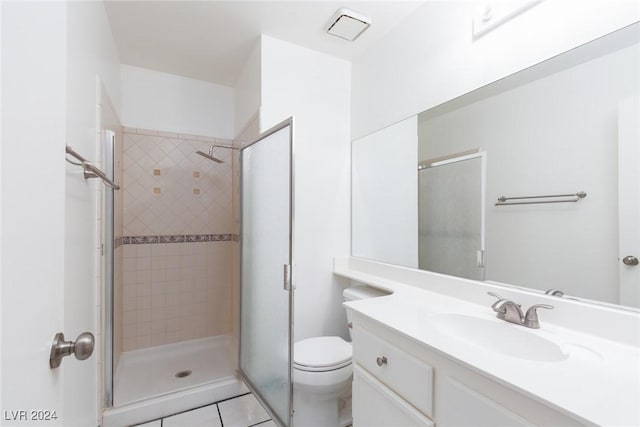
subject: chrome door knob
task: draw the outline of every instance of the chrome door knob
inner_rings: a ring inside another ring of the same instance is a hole
[[[623,263],[628,266],[637,266],[639,263],[639,261],[637,257],[633,256],[627,256],[622,259]]]
[[[49,363],[51,369],[54,369],[60,366],[63,357],[74,354],[77,360],[84,360],[90,357],[93,351],[95,344],[95,339],[92,333],[88,332],[84,332],[79,335],[75,341],[65,341],[64,334],[62,333],[57,333],[54,337],[51,348]]]

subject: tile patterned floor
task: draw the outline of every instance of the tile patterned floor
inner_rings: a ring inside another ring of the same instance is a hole
[[[276,427],[276,425],[254,396],[250,393],[203,407],[178,414],[158,420],[136,426],[139,427],[251,427],[255,426],[264,427]]]

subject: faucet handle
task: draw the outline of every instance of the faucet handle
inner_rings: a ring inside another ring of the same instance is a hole
[[[494,302],[491,307],[495,310],[493,311],[497,311],[496,308],[498,304],[504,301],[506,301],[508,300],[504,298],[498,294],[493,292],[487,292],[487,294],[494,297],[498,299],[498,301]],[[513,303],[515,304],[519,307],[521,307],[521,304]]]
[[[537,312],[537,308],[551,309],[555,308],[551,305],[545,304],[535,304],[530,307],[527,311],[524,320],[524,326],[535,329],[539,329],[540,327]]]
[[[491,308],[495,311],[497,311],[496,306],[499,303],[505,299],[498,294],[493,292],[487,292],[487,294],[494,297],[498,299],[497,301],[492,304]]]
[[[494,292],[487,292],[487,294],[496,298],[499,300],[502,300],[505,299],[498,294]]]
[[[551,288],[553,289],[549,289],[544,293],[547,295],[553,296],[562,297],[564,296],[564,292],[560,290],[555,289]]]

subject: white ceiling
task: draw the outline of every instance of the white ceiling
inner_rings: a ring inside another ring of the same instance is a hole
[[[226,85],[233,86],[242,66],[262,33],[267,35],[345,59],[351,60],[370,47],[392,28],[423,4],[419,1],[293,1],[283,2],[261,1],[106,1],[105,6],[122,63]],[[350,8],[372,19],[372,26],[353,43],[325,34],[325,27],[338,8]]]

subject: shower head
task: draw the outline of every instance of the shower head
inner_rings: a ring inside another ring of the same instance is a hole
[[[204,157],[217,163],[224,163],[223,161],[215,157],[214,157],[210,154],[205,153],[199,150],[195,152],[198,154]]]
[[[208,153],[204,153],[204,152],[199,150],[195,152],[204,157],[217,163],[224,163],[224,161],[217,158],[213,156],[213,152],[214,148],[223,148],[233,150],[238,150],[238,148],[230,147],[232,146],[220,145],[211,145],[209,148]]]

